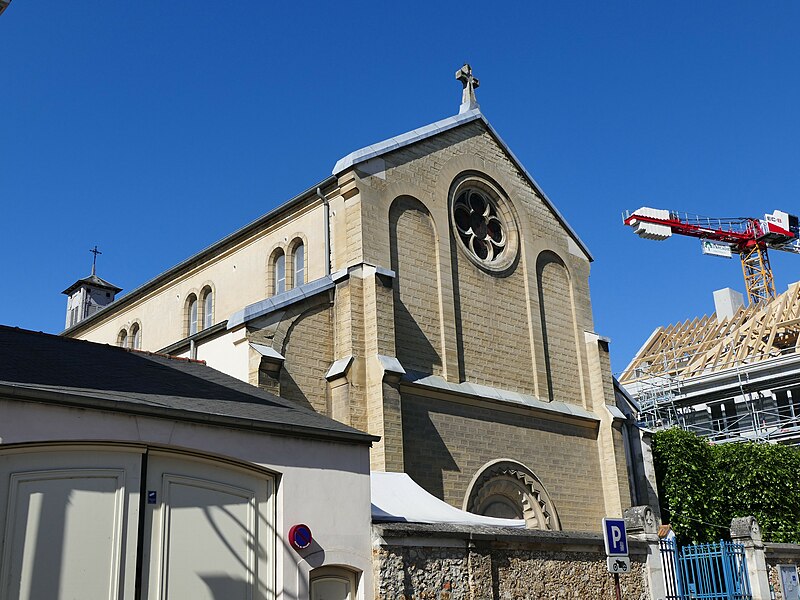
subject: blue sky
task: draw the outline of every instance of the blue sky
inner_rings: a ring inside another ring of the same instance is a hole
[[[74,2],[14,0],[0,19],[0,157],[2,284],[1,323],[52,332],[63,329],[66,298],[59,291],[90,271],[92,245],[100,245],[99,274],[127,291],[327,176],[337,159],[355,149],[456,113],[461,90],[452,73],[468,60],[482,83],[477,95],[485,114],[596,256],[590,280],[597,332],[611,338],[612,368],[620,372],[654,327],[713,311],[712,290],[728,286],[744,291],[739,261],[701,256],[698,241],[679,237],[660,243],[641,240],[621,224],[620,212],[644,205],[716,216],[758,216],[776,209],[797,213],[800,184],[800,2],[537,2],[506,4],[456,2],[348,3],[196,2]],[[779,291],[800,277],[800,255],[771,254]]]

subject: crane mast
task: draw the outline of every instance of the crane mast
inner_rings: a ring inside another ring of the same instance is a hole
[[[705,217],[661,209],[643,207],[635,211],[623,214],[623,223],[632,227],[639,236],[646,239],[663,240],[674,234],[698,238],[703,243],[703,253],[729,257],[734,253],[740,256],[748,301],[752,305],[775,298],[776,292],[773,275],[769,260],[768,249],[800,253],[800,229],[797,216],[777,210],[761,219],[755,218],[740,218],[728,219]]]

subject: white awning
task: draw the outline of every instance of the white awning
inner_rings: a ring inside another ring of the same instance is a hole
[[[373,522],[445,523],[465,525],[486,525],[525,528],[525,520],[496,518],[478,515],[458,509],[435,497],[418,485],[406,473],[371,472],[371,488],[372,518]]]

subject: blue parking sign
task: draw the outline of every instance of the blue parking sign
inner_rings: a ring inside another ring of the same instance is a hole
[[[607,556],[627,556],[628,552],[627,537],[624,519],[602,518],[605,547]]]

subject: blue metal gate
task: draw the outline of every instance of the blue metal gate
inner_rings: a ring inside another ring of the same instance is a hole
[[[678,548],[675,540],[660,540],[660,546],[662,563],[666,585],[666,600],[752,600],[743,545],[730,542],[691,545]]]

